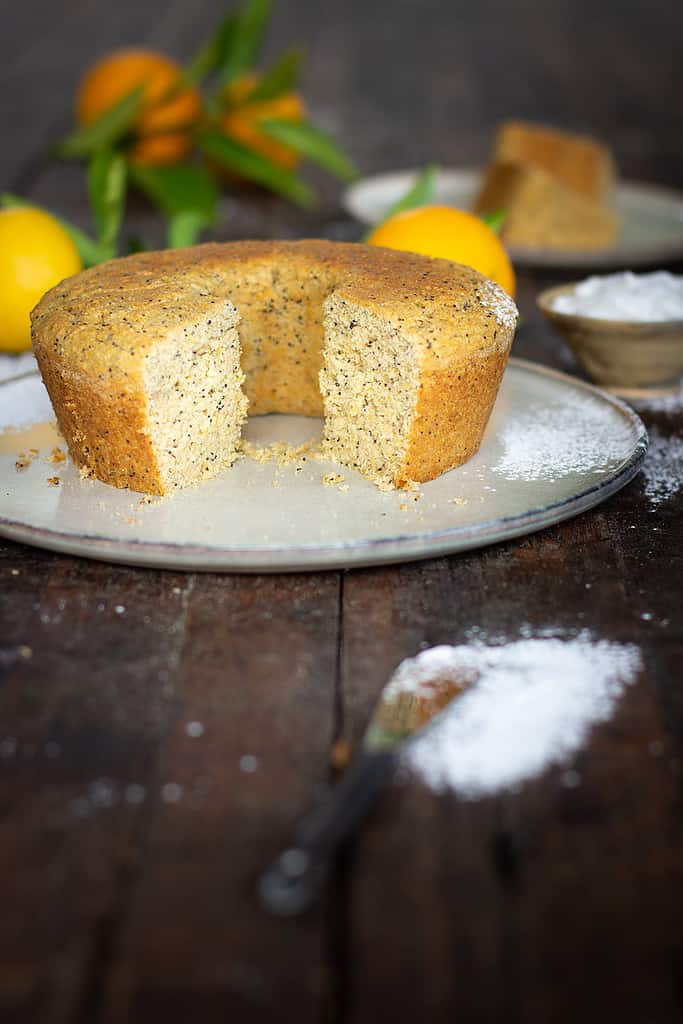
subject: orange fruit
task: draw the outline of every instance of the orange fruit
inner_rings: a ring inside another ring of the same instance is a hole
[[[305,119],[307,112],[301,96],[295,92],[288,92],[271,99],[249,103],[248,98],[260,81],[259,74],[250,72],[240,76],[228,85],[224,93],[227,108],[220,121],[220,127],[227,136],[249,148],[284,170],[293,170],[300,162],[300,154],[282,143],[267,136],[259,127],[259,120],[272,119],[300,122]]]
[[[416,208],[395,215],[377,227],[367,239],[369,244],[414,252],[434,257],[444,258],[470,266],[499,284],[513,297],[515,292],[515,277],[511,262],[503,245],[496,233],[478,217],[468,212],[444,206],[431,205]]]
[[[153,50],[132,48],[113,52],[93,65],[86,73],[79,86],[76,101],[76,116],[79,124],[85,125],[93,121],[138,86],[144,87],[142,107],[134,123],[135,140],[128,152],[132,161],[153,166],[175,163],[186,156],[192,145],[190,130],[201,112],[201,99],[195,87],[179,86],[180,67],[175,61]]]
[[[46,291],[63,279],[82,270],[82,264],[79,254],[69,234],[56,219],[44,211],[30,207],[18,207],[0,211],[0,352],[19,352],[31,348],[30,325],[30,312]]]
[[[164,133],[162,134],[153,134],[139,137],[128,150],[128,155],[132,163],[154,167],[171,165],[182,161],[188,154],[191,148],[191,138],[186,133]]]

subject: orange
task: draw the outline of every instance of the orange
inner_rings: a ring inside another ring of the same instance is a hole
[[[31,348],[29,313],[46,291],[63,279],[82,270],[82,263],[71,237],[58,221],[44,211],[29,207],[18,207],[0,211],[0,352],[18,352]]]
[[[259,127],[259,121],[267,119],[289,120],[295,122],[304,121],[307,112],[302,98],[295,92],[288,92],[271,99],[249,103],[248,98],[261,79],[257,73],[246,73],[227,85],[224,95],[228,110],[221,116],[220,127],[226,135],[247,147],[284,170],[293,170],[300,162],[300,154],[291,148],[267,136]]]
[[[193,87],[178,87],[180,68],[176,62],[153,50],[131,48],[117,51],[100,60],[88,70],[79,86],[76,102],[76,116],[79,124],[84,125],[93,121],[139,85],[144,88],[142,108],[134,124],[135,140],[129,152],[131,160],[143,164],[158,166],[177,162],[187,155],[192,143],[190,129],[200,115],[201,103],[198,91]]]
[[[499,284],[513,297],[515,292],[515,275],[509,258],[497,234],[474,214],[444,206],[431,205],[416,208],[395,215],[377,227],[367,239],[369,244],[414,252],[434,257],[444,258],[470,266]]]

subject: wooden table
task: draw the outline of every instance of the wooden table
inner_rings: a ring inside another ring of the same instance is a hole
[[[642,475],[620,494],[572,522],[513,543],[418,564],[343,573],[249,577],[154,572],[100,564],[0,542],[0,1019],[8,1024],[118,1024],[122,1022],[409,1021],[603,1022],[673,1024],[683,1013],[681,765],[683,730],[681,594],[682,496],[673,493],[653,507]],[[681,7],[674,3],[495,3],[281,1],[274,20],[270,52],[300,38],[309,48],[307,91],[318,119],[344,138],[364,171],[425,163],[466,164],[483,160],[494,124],[510,112],[592,131],[612,141],[625,176],[680,185]],[[433,793],[417,781],[391,787],[356,844],[339,858],[325,903],[301,921],[272,920],[254,904],[252,882],[331,775],[329,755],[334,739],[358,740],[376,695],[396,664],[425,645],[462,642],[472,626],[507,639],[588,629],[594,637],[638,644],[645,668],[610,722],[597,728],[570,765],[580,785],[563,785],[565,767],[550,770],[514,793],[473,801]],[[83,180],[76,167],[47,167],[40,154],[68,126],[68,107],[83,64],[99,51],[138,40],[187,56],[223,8],[217,0],[0,2],[0,186],[29,195],[83,221]],[[227,201],[218,236],[358,237],[327,183],[320,211],[305,215],[260,195]],[[520,354],[572,371],[571,357],[534,312],[534,295],[564,275],[520,274]],[[662,439],[681,436],[681,408],[644,416]],[[130,217],[149,234],[152,222],[141,206]],[[193,722],[203,723],[202,736],[188,735]]]

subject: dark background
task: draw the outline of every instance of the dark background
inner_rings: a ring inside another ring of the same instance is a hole
[[[683,537],[681,494],[652,511],[641,476],[607,503],[577,519],[519,541],[415,565],[281,577],[242,577],[145,571],[101,564],[0,542],[0,743],[0,804],[0,1019],[3,1024],[211,1024],[289,1021],[375,1024],[379,1021],[672,1024],[683,1017],[682,628],[680,617]],[[681,186],[682,4],[661,2],[310,2],[277,4],[267,55],[299,40],[309,49],[303,88],[315,118],[344,141],[364,173],[425,163],[472,164],[485,160],[494,126],[510,114],[595,133],[613,145],[623,176]],[[639,645],[646,667],[611,721],[596,730],[572,764],[581,784],[568,789],[557,767],[515,792],[468,803],[416,784],[391,786],[354,849],[336,863],[325,902],[301,922],[274,921],[258,910],[251,891],[256,872],[280,848],[329,775],[333,740],[357,741],[377,694],[397,663],[426,645],[464,642],[473,625],[487,634],[517,639],[523,624],[526,636],[562,635],[584,627],[597,637]],[[75,85],[88,62],[118,45],[143,43],[185,59],[223,14],[217,1],[0,2],[0,188],[25,194],[86,223],[83,176],[79,167],[46,165],[43,152],[68,128]],[[325,189],[322,210],[305,214],[257,192],[224,200],[218,237],[300,236],[357,237],[359,229],[341,213],[335,184],[318,177]],[[573,370],[571,356],[534,310],[535,294],[565,274],[520,273],[519,302],[525,322],[514,345],[517,354]],[[681,435],[681,412],[646,414],[662,439]],[[153,237],[157,227],[141,204],[131,204],[131,224]],[[159,794],[169,780],[185,787],[182,801],[165,804]],[[248,777],[237,766],[243,753],[259,754],[260,769]],[[121,799],[130,784],[146,787],[141,805]],[[201,739],[189,740],[184,726],[195,719],[208,726]]]
[[[607,2],[596,0],[437,2],[433,0],[281,0],[276,9],[264,54],[266,59],[293,42],[302,42],[307,52],[303,88],[315,118],[344,141],[363,173],[422,164],[433,159],[453,166],[485,161],[495,126],[504,117],[539,118],[569,129],[596,133],[613,146],[624,176],[679,185],[683,177],[681,97],[683,93],[680,46],[683,35],[683,6],[671,0]],[[217,0],[117,0],[62,0],[58,2],[3,0],[0,4],[0,125],[3,143],[0,159],[0,180],[6,189],[35,185],[34,157],[69,128],[74,91],[85,64],[116,46],[142,43],[157,47],[182,60],[189,57],[228,7]],[[71,210],[77,203],[82,179],[70,168],[42,180],[37,193]],[[328,209],[334,209],[335,188],[328,189]]]

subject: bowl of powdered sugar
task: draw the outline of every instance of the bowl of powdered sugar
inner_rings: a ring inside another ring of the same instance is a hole
[[[612,391],[627,395],[662,393],[675,389],[683,373],[683,277],[658,271],[638,275],[628,272],[588,278],[578,283],[551,288],[541,293],[537,300],[539,308],[560,331],[587,373],[598,383]]]

